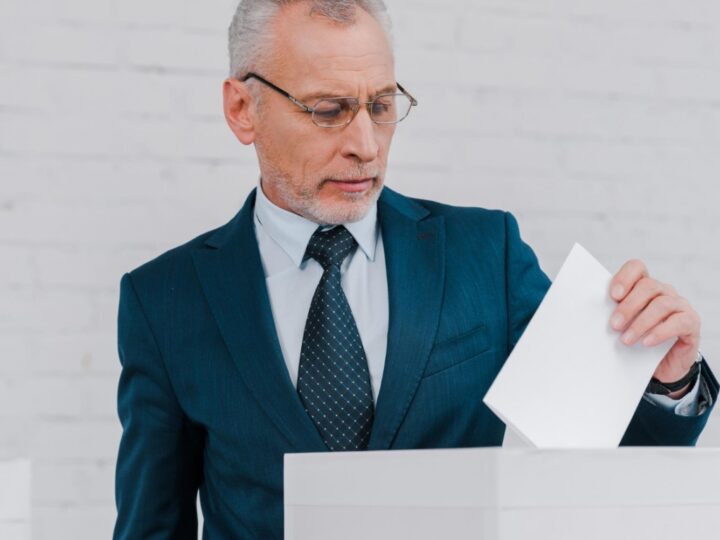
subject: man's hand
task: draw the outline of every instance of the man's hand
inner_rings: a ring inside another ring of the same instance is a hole
[[[609,294],[618,304],[610,319],[610,324],[613,329],[623,332],[620,340],[628,346],[640,341],[647,346],[653,346],[669,339],[677,338],[676,342],[662,360],[653,375],[662,382],[671,382],[681,379],[690,369],[697,356],[699,345],[701,320],[699,316],[686,299],[678,295],[676,291],[671,285],[662,283],[650,277],[644,263],[639,260],[629,260],[620,268],[611,281]],[[689,390],[689,386],[670,395],[670,397],[680,397]]]

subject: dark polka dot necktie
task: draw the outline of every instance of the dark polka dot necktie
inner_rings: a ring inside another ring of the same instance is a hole
[[[298,374],[297,391],[306,410],[330,450],[361,450],[367,447],[373,420],[373,400],[366,356],[348,301],[341,287],[341,263],[358,246],[351,234],[342,225],[323,232],[319,227],[310,239],[304,258],[312,258],[320,263],[324,272],[312,299],[304,332]]]

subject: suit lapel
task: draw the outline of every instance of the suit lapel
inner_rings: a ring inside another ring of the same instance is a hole
[[[255,188],[247,198],[242,208],[230,223],[219,229],[205,241],[204,249],[193,251],[194,263],[206,297],[224,340],[246,386],[262,408],[294,447],[300,451],[323,451],[327,448],[303,407],[288,374],[276,333],[253,223]]]
[[[193,252],[193,259],[203,290],[224,340],[246,386],[271,420],[298,451],[328,451],[326,446],[303,407],[287,372],[275,328],[253,224],[255,188],[237,215],[207,239],[204,248]],[[389,298],[389,326],[383,379],[377,402],[369,449],[389,449],[416,392],[433,343],[438,324],[443,292],[445,268],[444,223],[441,217],[423,219],[429,214],[427,209],[385,187],[378,202],[378,213],[384,244]]]
[[[445,269],[445,231],[442,217],[422,219],[429,213],[425,208],[385,187],[378,203],[378,216],[380,221],[385,253],[389,301],[389,325],[386,357],[381,387],[377,402],[369,449],[389,449],[414,396],[431,350],[438,325],[443,292]]]

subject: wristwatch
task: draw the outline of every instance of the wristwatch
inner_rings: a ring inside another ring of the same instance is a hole
[[[686,375],[674,382],[661,382],[653,376],[646,389],[646,392],[661,395],[667,395],[682,389],[696,378],[700,370],[700,362],[702,359],[702,355],[698,350],[698,354],[696,360]]]

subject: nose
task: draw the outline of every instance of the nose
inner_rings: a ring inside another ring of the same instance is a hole
[[[361,162],[370,162],[377,158],[379,150],[379,146],[376,137],[376,125],[371,119],[366,107],[361,106],[357,113],[351,122],[343,128],[343,137],[342,156],[356,159]]]

